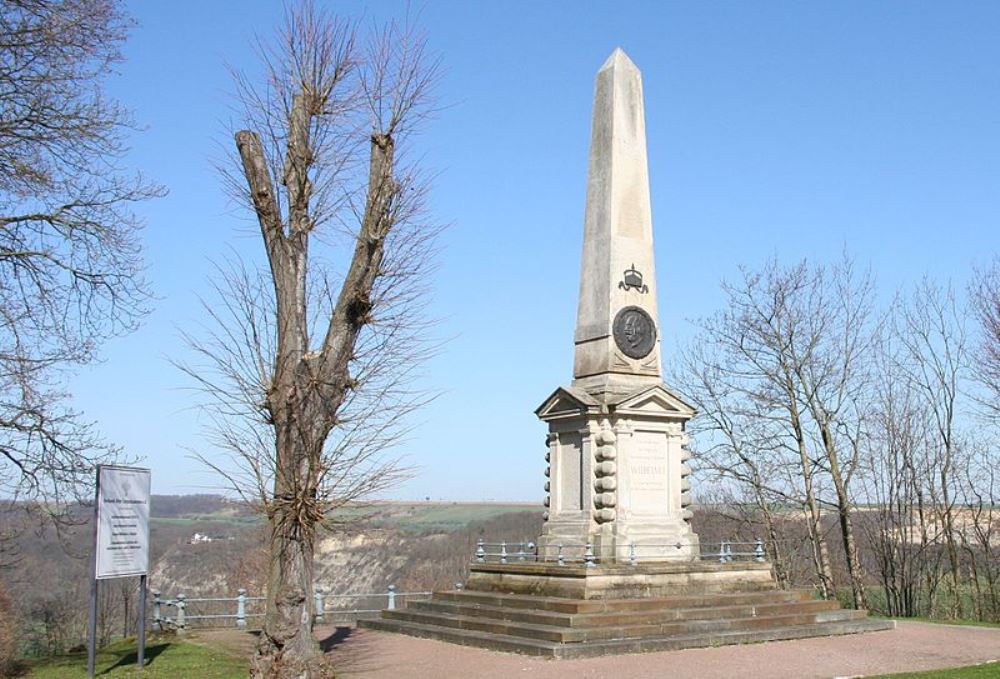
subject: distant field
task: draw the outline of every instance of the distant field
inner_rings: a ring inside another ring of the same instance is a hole
[[[410,502],[393,502],[389,501],[366,504],[343,508],[337,512],[336,519],[340,521],[360,521],[376,527],[392,527],[410,533],[432,531],[448,532],[461,529],[474,522],[489,521],[503,514],[514,513],[540,513],[544,510],[540,503]],[[226,507],[217,512],[201,512],[168,516],[157,516],[154,502],[152,523],[167,526],[198,526],[208,522],[214,522],[245,526],[256,524],[261,520],[259,516],[251,514],[234,514],[231,507]]]
[[[408,503],[386,502],[341,510],[340,517],[361,519],[375,526],[393,527],[408,532],[440,531],[445,532],[461,529],[474,522],[491,520],[501,515],[511,513],[530,513],[541,514],[543,508],[540,503],[473,503],[451,502],[428,502]]]
[[[171,525],[179,525],[183,526],[188,525],[202,524],[208,522],[224,523],[238,525],[252,525],[260,522],[260,517],[254,515],[246,516],[239,516],[208,514],[197,514],[193,515],[180,517],[158,517],[154,515],[151,519],[152,524]]]

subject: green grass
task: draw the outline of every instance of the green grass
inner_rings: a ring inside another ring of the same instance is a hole
[[[951,669],[935,670],[924,672],[883,675],[869,679],[995,679],[1000,676],[1000,662],[992,662],[985,664]]]
[[[177,679],[185,677],[204,679],[244,679],[247,674],[247,659],[232,656],[204,646],[170,637],[148,639],[146,651],[146,668],[140,672],[136,666],[136,645],[134,639],[116,643],[99,651],[97,655],[96,677],[111,679]],[[34,661],[29,664],[23,677],[30,679],[73,679],[86,677],[87,653],[83,652]]]

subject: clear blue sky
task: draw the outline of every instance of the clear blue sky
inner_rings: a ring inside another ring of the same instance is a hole
[[[444,318],[436,332],[454,338],[429,367],[430,388],[445,390],[404,450],[420,473],[388,495],[401,498],[540,500],[543,495],[544,430],[532,411],[556,387],[570,380],[594,73],[617,45],[623,47],[643,72],[664,359],[668,366],[678,342],[691,335],[687,320],[711,313],[720,302],[719,281],[776,253],[783,260],[834,260],[844,246],[876,272],[884,295],[926,274],[963,285],[973,264],[990,259],[1000,245],[1000,3],[860,2],[817,3],[519,2],[431,2],[414,5],[445,68],[439,99],[447,106],[417,142],[428,166],[440,172],[431,196],[434,216],[452,225],[446,235],[432,313]],[[226,138],[231,89],[226,64],[253,67],[252,38],[270,35],[280,20],[280,3],[259,1],[136,2],[131,5],[139,24],[126,47],[126,61],[108,86],[149,129],[135,137],[130,162],[170,189],[168,198],[142,205],[150,277],[160,299],[141,331],[105,346],[105,361],[82,372],[71,386],[78,406],[112,439],[152,467],[154,493],[203,492],[221,487],[186,451],[205,448],[185,380],[165,359],[186,357],[177,331],[204,321],[197,301],[213,266],[232,247],[251,253],[260,248],[253,224],[235,215],[211,166]],[[330,3],[349,16],[402,16],[404,2]]]

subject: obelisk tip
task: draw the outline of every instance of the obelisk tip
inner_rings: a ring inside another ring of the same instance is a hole
[[[621,47],[616,47],[601,67],[600,71],[622,67],[638,70],[634,63]]]

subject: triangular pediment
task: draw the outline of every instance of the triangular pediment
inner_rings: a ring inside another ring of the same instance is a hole
[[[535,414],[543,420],[552,417],[557,417],[561,415],[570,415],[581,414],[592,408],[596,407],[600,404],[585,391],[572,387],[559,387],[536,409]]]
[[[650,413],[674,415],[688,419],[696,415],[696,409],[681,398],[678,394],[661,384],[649,387],[626,397],[616,404],[615,409],[618,412],[628,411],[638,413]]]

